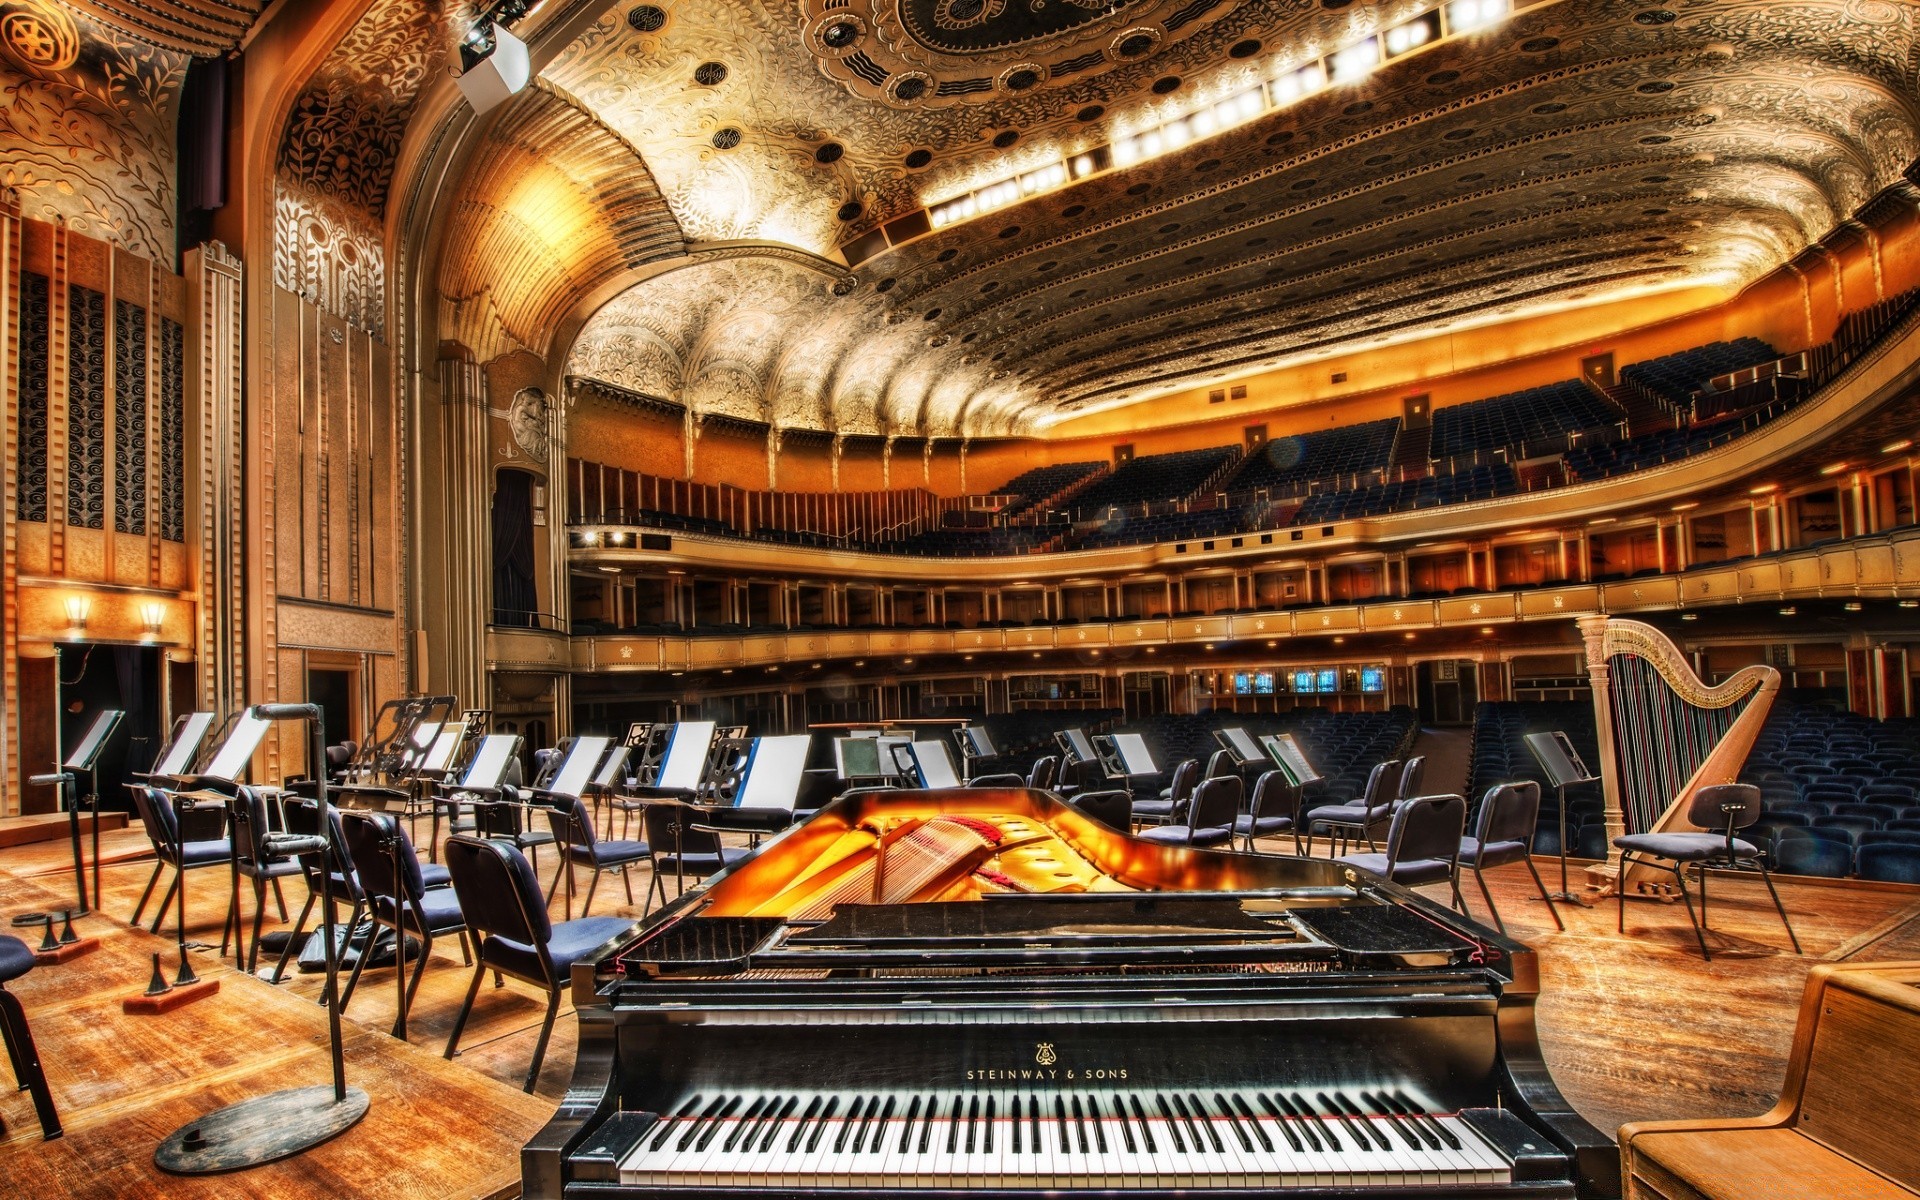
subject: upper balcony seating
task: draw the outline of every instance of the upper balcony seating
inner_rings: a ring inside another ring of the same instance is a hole
[[[1436,461],[1471,453],[1555,441],[1563,446],[1567,435],[1580,430],[1618,425],[1625,416],[1580,380],[1570,380],[1434,411],[1430,455]]]
[[[1075,511],[1090,517],[1097,516],[1101,509],[1139,504],[1172,502],[1186,498],[1198,488],[1239,449],[1236,445],[1137,457],[1121,465],[1109,475],[1095,482],[1073,500]]]
[[[1285,494],[1310,481],[1338,479],[1385,469],[1391,461],[1402,421],[1398,418],[1387,419],[1274,439],[1249,454],[1240,468],[1220,484],[1219,491],[1233,493],[1262,489]]]
[[[994,490],[995,494],[1017,495],[1018,500],[1001,510],[1002,516],[1011,516],[1023,511],[1102,470],[1106,466],[1101,461],[1058,463],[1026,471]]]
[[[1353,490],[1330,492],[1310,497],[1292,518],[1293,525],[1313,525],[1384,513],[1485,499],[1515,492],[1519,486],[1512,466],[1500,465],[1476,466],[1462,472],[1380,484]]]
[[[1691,411],[1695,394],[1713,377],[1741,370],[1780,358],[1778,351],[1760,339],[1743,337],[1731,342],[1719,342],[1626,366],[1620,373],[1621,378],[1664,398],[1683,411]]]
[[[1148,544],[1224,536],[1251,531],[1255,525],[1253,510],[1234,508],[1223,508],[1193,512],[1129,518],[1115,517],[1089,530],[1073,535],[1063,549],[1090,549],[1110,546]]]
[[[1573,480],[1595,480],[1643,469],[1682,459],[1726,443],[1744,432],[1740,425],[1730,422],[1697,428],[1659,431],[1608,444],[1584,445],[1566,453],[1565,464]]]
[[[1023,554],[1029,551],[1052,535],[1052,530],[1030,527],[1007,527],[984,529],[954,528],[931,530],[903,539],[879,544],[870,548],[886,553],[925,555],[935,557],[968,557]]]

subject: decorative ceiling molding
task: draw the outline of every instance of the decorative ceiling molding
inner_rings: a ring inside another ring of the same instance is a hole
[[[265,0],[62,0],[73,9],[146,44],[161,49],[205,57],[215,56],[235,49],[265,6]]]

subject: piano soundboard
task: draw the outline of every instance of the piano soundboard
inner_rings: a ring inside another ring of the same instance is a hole
[[[1155,846],[1107,829],[1046,793],[1017,789],[957,789],[856,795],[826,808],[576,966],[572,987],[582,1035],[574,1082],[558,1114],[522,1154],[526,1196],[650,1200],[911,1196],[1032,1200],[1066,1192],[1117,1197],[1240,1196],[1602,1197],[1618,1194],[1618,1161],[1611,1141],[1578,1117],[1552,1085],[1532,1036],[1533,959],[1529,950],[1422,897],[1332,861]]]

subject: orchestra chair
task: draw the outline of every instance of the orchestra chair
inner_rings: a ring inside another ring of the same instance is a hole
[[[1706,870],[1710,865],[1736,868],[1750,864],[1757,868],[1797,954],[1802,951],[1757,846],[1734,835],[1759,820],[1762,804],[1760,789],[1752,784],[1731,783],[1701,787],[1689,803],[1686,820],[1698,830],[1624,835],[1614,838],[1613,845],[1622,851],[1621,868],[1623,874],[1631,865],[1670,871],[1681,894],[1705,961],[1712,961],[1705,939],[1708,900]],[[1684,876],[1688,865],[1699,867],[1700,903],[1697,916]],[[1627,887],[1620,887],[1618,928],[1623,933]],[[1721,826],[1718,832],[1703,832]]]
[[[182,841],[180,832],[179,816],[169,795],[160,789],[144,786],[133,789],[136,809],[156,856],[156,865],[129,924],[138,925],[148,900],[163,870],[172,866],[175,875],[160,902],[150,931],[157,933],[177,889],[184,888],[186,871],[228,864],[233,856],[229,838]],[[230,910],[228,924],[222,929],[223,955],[232,915]]]
[[[1283,771],[1269,769],[1256,779],[1247,809],[1235,818],[1232,826],[1234,834],[1244,840],[1245,850],[1254,852],[1254,839],[1292,832],[1295,855],[1300,854],[1300,831],[1298,826],[1300,794]]]
[[[1124,834],[1131,833],[1133,800],[1130,792],[1122,789],[1078,793],[1069,799],[1068,804],[1100,824]]]
[[[35,953],[22,939],[8,935],[0,935],[0,1027],[20,1090],[30,1091],[45,1141],[61,1137],[63,1131],[22,1005],[5,985],[24,975],[36,965]],[[0,1135],[4,1134],[4,1124],[0,1122]]]
[[[1459,886],[1459,870],[1466,811],[1465,799],[1457,795],[1435,795],[1411,798],[1393,810],[1385,852],[1359,852],[1341,856],[1336,860],[1366,870],[1402,885],[1413,886],[1449,881],[1452,889],[1452,908],[1465,913]]]
[[[539,846],[556,844],[556,835],[550,830],[528,828],[526,818],[529,808],[540,802],[520,800],[517,789],[503,789],[503,796],[493,799],[479,797],[472,803],[473,819],[472,833],[476,836],[510,842],[524,854],[529,854],[530,860],[537,870]]]
[[[1161,790],[1157,798],[1134,801],[1131,817],[1136,824],[1166,824],[1171,822],[1190,798],[1200,779],[1200,764],[1198,760],[1190,758],[1183,760],[1175,766],[1168,787]]]
[[[230,865],[232,871],[229,915],[228,919],[234,930],[236,968],[251,973],[257,968],[257,952],[264,918],[266,889],[271,885],[282,924],[289,918],[280,880],[301,872],[302,868],[295,859],[271,855],[265,846],[270,824],[267,807],[254,789],[241,785],[230,802],[232,824]],[[241,896],[240,883],[243,877],[250,881],[254,896],[254,916],[250,943],[242,945],[239,905]]]
[[[1232,775],[1239,775],[1239,759],[1232,750],[1222,748],[1213,752],[1208,759],[1203,779],[1212,779]]]
[[[466,936],[466,923],[452,888],[427,889],[417,855],[403,827],[388,813],[349,811],[342,814],[348,856],[366,898],[365,912],[376,930],[389,927],[395,933],[396,975],[399,1008],[391,1035],[405,1041],[407,1017],[436,936],[458,935],[465,964],[473,962]],[[373,957],[374,939],[357,958],[340,1000],[340,1012],[345,1012],[367,961]],[[408,981],[406,935],[419,935],[422,944]]]
[[[718,833],[693,823],[698,810],[667,801],[650,806],[642,815],[645,842],[633,843],[650,862],[651,876],[642,915],[650,911],[656,889],[662,903],[666,903],[664,880],[666,872],[671,872],[677,880],[676,896],[683,894],[686,877],[701,879],[717,873],[752,852],[744,848],[723,846]],[[627,898],[632,902],[630,880]],[[587,897],[590,906],[592,895],[591,888]]]
[[[1420,796],[1424,778],[1425,755],[1413,755],[1406,760],[1399,775],[1393,801],[1396,805],[1408,799]]]
[[[1052,790],[1061,766],[1059,756],[1046,755],[1036,759],[1025,778],[1013,772],[978,776],[968,782],[969,787],[1024,787],[1034,790]]]
[[[1184,824],[1168,824],[1144,831],[1137,836],[1142,840],[1165,845],[1182,845],[1200,847],[1230,845],[1234,834],[1234,822],[1241,809],[1245,784],[1237,774],[1206,779],[1195,790],[1184,817]]]
[[[559,845],[561,860],[548,893],[549,900],[559,890],[563,872],[567,883],[565,917],[572,920],[572,904],[575,888],[575,866],[580,863],[591,867],[593,872],[582,908],[582,918],[588,914],[600,877],[604,872],[618,870],[622,875],[629,905],[634,902],[629,867],[650,857],[649,842],[622,839],[603,841],[597,838],[585,801],[577,797],[556,797],[556,803],[546,812],[554,836]],[[642,817],[644,831],[654,809],[668,806],[663,801],[648,806]]]
[[[1391,822],[1397,797],[1395,793],[1403,765],[1399,760],[1389,760],[1375,765],[1370,772],[1362,796],[1346,804],[1319,806],[1306,815],[1307,852],[1310,856],[1315,833],[1325,830],[1329,839],[1329,850],[1333,849],[1336,836],[1343,851],[1352,840],[1363,837],[1374,852],[1379,848],[1374,830]]]
[[[501,840],[456,835],[448,839],[445,858],[452,875],[452,887],[471,931],[479,943],[472,980],[450,1033],[444,1056],[452,1060],[487,970],[544,988],[548,1006],[522,1090],[532,1093],[538,1077],[562,995],[567,990],[572,964],[633,926],[624,917],[583,918],[552,924],[534,870],[522,852]]]
[[[1541,799],[1540,785],[1533,781],[1497,784],[1484,793],[1472,833],[1460,842],[1459,864],[1472,871],[1498,929],[1504,934],[1506,929],[1484,878],[1484,870],[1518,862],[1525,863],[1559,930],[1566,928],[1531,858]]]

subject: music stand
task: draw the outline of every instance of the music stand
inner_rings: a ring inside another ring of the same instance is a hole
[[[900,743],[891,748],[899,772],[913,777],[919,787],[928,789],[955,788],[962,786],[945,742],[932,740]]]
[[[1570,892],[1568,883],[1567,820],[1567,789],[1574,785],[1594,782],[1598,779],[1586,767],[1564,731],[1553,732],[1525,734],[1523,739],[1556,791],[1559,813],[1559,840],[1560,892],[1548,894],[1548,902],[1563,901],[1590,908],[1591,900]]]
[[[1292,733],[1262,736],[1261,742],[1268,756],[1285,775],[1296,789],[1303,789],[1310,784],[1320,781],[1323,777],[1311,763]]]
[[[968,779],[972,778],[976,764],[999,755],[985,727],[963,726],[953,730],[953,736],[961,752],[963,769]]]
[[[320,854],[326,975],[322,1001],[328,1011],[332,1085],[287,1089],[232,1104],[187,1123],[164,1139],[153,1155],[156,1164],[164,1172],[188,1175],[214,1174],[246,1169],[290,1157],[333,1138],[358,1122],[367,1113],[371,1100],[363,1089],[346,1087],[337,985],[339,948],[332,934],[334,919],[330,842],[332,824],[326,772],[315,771],[320,831],[317,835],[268,833],[267,850],[276,855]],[[272,722],[298,719],[309,724],[312,762],[322,762],[324,713],[315,704],[278,704],[248,709],[249,721],[240,723],[215,761],[228,765],[235,740],[250,742],[228,782],[235,781]]]
[[[1140,733],[1114,733],[1109,740],[1122,774],[1130,778],[1137,776],[1158,776],[1161,771]]]
[[[1260,747],[1243,727],[1231,727],[1214,731],[1214,736],[1217,742],[1235,756],[1237,767],[1244,768],[1251,764],[1261,762],[1265,757]]]
[[[123,710],[108,709],[99,712],[80,742],[66,757],[59,772],[32,776],[29,784],[55,786],[67,811],[78,903],[71,916],[87,915],[99,903],[99,811],[96,773],[98,760],[105,746],[125,715]],[[89,776],[89,799],[93,818],[91,835],[94,861],[93,901],[90,905],[81,845],[79,822],[80,797],[76,793],[77,776],[83,772]]]

